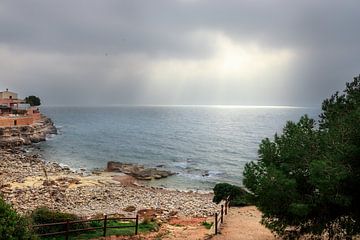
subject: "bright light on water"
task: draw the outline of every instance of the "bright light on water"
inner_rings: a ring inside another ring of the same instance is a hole
[[[56,126],[61,126],[60,134],[41,144],[42,153],[46,159],[66,164],[74,168],[84,168],[91,169],[97,167],[102,168],[106,166],[107,161],[116,161],[143,164],[150,167],[162,166],[179,174],[159,181],[150,181],[154,185],[182,189],[192,189],[209,190],[218,182],[226,182],[242,185],[242,173],[244,166],[247,162],[256,160],[259,143],[266,137],[272,138],[276,131],[280,133],[287,120],[297,121],[304,114],[308,114],[313,117],[318,115],[318,110],[304,108],[281,106],[246,106],[224,105],[209,105],[191,106],[187,105],[169,106],[152,106],[125,107],[53,107],[43,108],[43,112],[54,120]]]

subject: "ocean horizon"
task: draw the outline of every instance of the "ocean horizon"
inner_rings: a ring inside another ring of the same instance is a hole
[[[256,161],[258,148],[261,140],[267,137],[272,139],[274,134],[281,132],[287,121],[298,121],[302,115],[307,114],[313,118],[317,118],[320,112],[320,108],[310,107],[218,105],[148,105],[144,106],[132,105],[99,107],[93,106],[45,106],[41,108],[42,112],[53,120],[59,131],[58,135],[50,136],[47,141],[38,144],[40,153],[47,161],[51,161],[66,165],[74,169],[86,169],[90,171],[96,168],[105,168],[108,161],[116,161],[126,163],[140,164],[150,167],[162,166],[167,170],[173,171],[178,174],[159,180],[154,180],[145,183],[153,186],[171,188],[182,190],[211,190],[217,182],[225,182],[242,186],[242,172],[246,163],[252,161]]]

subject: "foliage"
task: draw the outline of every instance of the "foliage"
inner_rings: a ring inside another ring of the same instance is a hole
[[[281,135],[275,135],[274,140],[264,139],[260,145],[258,162],[253,162],[246,164],[244,172],[244,184],[254,195],[254,203],[263,213],[262,223],[267,227],[281,236],[289,238],[296,238],[301,235],[310,234],[318,236],[327,233],[330,238],[343,238],[360,233],[359,219],[360,215],[360,194],[359,190],[360,178],[360,76],[352,82],[347,84],[343,95],[335,94],[323,102],[321,115],[318,122],[305,115],[297,123],[289,122],[285,126]]]
[[[36,209],[30,214],[30,217],[34,225],[52,223],[57,223],[69,221],[73,221],[80,220],[79,217],[73,214],[65,213],[51,210],[45,207],[40,207]],[[44,227],[36,229],[36,233],[40,234],[43,233],[47,233],[65,231],[65,225],[54,225],[56,226],[52,226]],[[70,229],[75,229],[84,228],[84,224],[80,223],[78,224],[72,224],[70,225]]]
[[[135,223],[131,221],[127,222],[123,222],[114,220],[109,220],[107,224],[108,227],[123,227],[121,228],[111,228],[107,229],[107,236],[114,236],[112,235],[121,236],[129,236],[134,235],[134,227]],[[84,232],[75,233],[70,236],[70,239],[74,239],[81,240],[98,238],[103,236],[103,229],[99,229],[97,230],[91,230]],[[141,222],[138,227],[138,232],[144,233],[152,231],[156,231],[158,228],[158,224],[155,222],[150,222],[145,224]],[[89,227],[103,227],[103,222],[94,220],[89,223]],[[47,240],[63,240],[65,236],[57,235],[57,236],[47,237],[43,237],[40,239]]]
[[[30,215],[33,224],[36,225],[51,223],[60,223],[68,221],[76,221],[81,219],[77,215],[55,211],[49,209],[45,207],[41,207],[34,210]],[[121,228],[113,228],[107,229],[107,235],[134,235],[134,227],[135,223],[131,221],[124,222],[116,220],[107,220],[107,227],[123,227]],[[92,230],[84,232],[77,232],[70,235],[76,239],[89,239],[102,236],[103,234],[103,228],[96,230]],[[104,222],[100,220],[93,220],[87,223],[82,223],[70,224],[69,230],[82,229],[96,227],[103,227]],[[36,231],[37,234],[48,233],[61,232],[66,230],[65,225],[58,225],[38,228]],[[158,229],[158,223],[151,221],[146,221],[148,222],[143,222],[138,225],[138,232],[145,232],[154,231]],[[56,235],[58,236],[41,237],[41,239],[52,240],[57,240],[64,239],[64,235]]]
[[[0,197],[0,239],[15,240],[30,239],[34,239],[36,238],[32,235],[28,220],[24,217],[20,216],[15,210]]]
[[[230,204],[232,206],[242,206],[247,205],[248,201],[247,200],[247,193],[245,190],[238,186],[233,185],[226,183],[220,183],[216,184],[213,190],[214,192],[213,202],[217,203],[217,204],[224,200],[229,196]]]
[[[205,221],[201,223],[203,224],[202,225],[207,229],[210,229],[212,227],[213,223],[212,222],[210,223],[206,221]]]
[[[32,106],[40,106],[41,104],[40,98],[36,96],[32,95],[30,96],[29,96],[25,98],[25,102],[31,105]]]

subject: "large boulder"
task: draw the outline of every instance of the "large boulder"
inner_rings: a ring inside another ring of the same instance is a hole
[[[160,170],[156,168],[146,168],[142,165],[133,164],[110,161],[107,164],[107,171],[112,172],[121,172],[130,175],[139,180],[148,180],[165,178],[167,177],[176,174],[166,170]]]

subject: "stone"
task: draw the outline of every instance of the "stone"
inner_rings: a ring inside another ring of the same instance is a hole
[[[127,207],[123,209],[123,211],[130,212],[134,212],[136,209],[136,207],[134,206],[127,206]]]
[[[148,180],[165,178],[167,177],[176,174],[169,171],[164,170],[160,170],[156,168],[146,168],[142,165],[133,164],[110,161],[107,164],[107,171],[112,172],[121,172],[129,175],[139,180]]]

